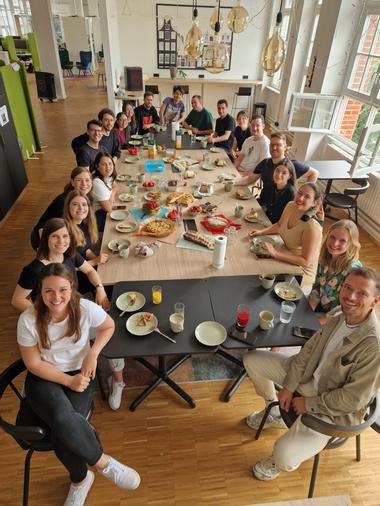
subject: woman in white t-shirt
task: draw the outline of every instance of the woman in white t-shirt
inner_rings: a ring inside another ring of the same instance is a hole
[[[83,505],[94,480],[94,474],[87,466],[93,466],[102,474],[122,489],[133,490],[139,486],[140,478],[136,471],[122,464],[103,452],[97,435],[94,429],[85,418],[91,406],[98,355],[111,338],[115,327],[114,322],[101,307],[88,300],[81,299],[75,288],[73,272],[62,264],[52,263],[44,267],[40,276],[40,290],[34,305],[22,313],[18,321],[17,338],[22,358],[28,371],[25,383],[25,394],[28,405],[45,423],[50,429],[56,455],[69,472],[71,480],[70,490],[65,502],[66,506]],[[92,348],[90,344],[89,333],[90,328],[96,328],[96,337]]]
[[[116,187],[114,184],[116,176],[117,175],[114,162],[111,156],[107,153],[99,153],[96,157],[94,162],[93,185],[92,191],[93,203],[99,232],[103,232],[105,224],[106,214],[111,211],[115,199]]]

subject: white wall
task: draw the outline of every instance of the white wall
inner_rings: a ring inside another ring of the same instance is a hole
[[[192,5],[190,0],[180,0],[176,2],[172,0],[128,0],[127,6],[125,0],[118,0],[118,11],[120,46],[121,50],[120,57],[121,67],[128,66],[142,66],[144,74],[151,76],[155,73],[159,73],[161,77],[169,77],[169,69],[157,69],[156,15],[156,3]],[[232,51],[231,70],[218,74],[211,74],[203,70],[186,70],[186,74],[191,78],[198,77],[198,74],[204,74],[206,79],[242,79],[242,75],[248,75],[250,79],[262,79],[263,75],[260,62],[262,48],[267,36],[266,24],[270,3],[265,0],[242,0],[242,4],[252,16],[262,10],[259,16],[255,17],[246,30],[240,34],[234,34]],[[223,97],[232,103],[232,96],[237,87],[233,85],[220,90],[216,88],[212,96],[206,99],[205,104],[214,114],[216,107],[216,99]],[[214,5],[214,0],[200,0],[197,5]],[[222,6],[235,5],[235,0],[222,0]],[[177,22],[183,25],[184,20],[174,16],[172,22],[175,28]],[[166,88],[160,86],[162,95],[170,93],[171,85]],[[196,87],[191,87],[190,94],[200,92]],[[191,27],[191,18],[189,18],[186,26]],[[202,9],[199,9],[199,19],[202,15]],[[181,15],[180,8],[177,15]]]

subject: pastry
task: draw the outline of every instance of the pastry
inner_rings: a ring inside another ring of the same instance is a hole
[[[138,326],[145,326],[150,322],[153,320],[153,315],[150,313],[146,313],[139,316],[136,323],[137,323]]]
[[[229,223],[227,220],[221,217],[209,217],[211,218],[206,218],[208,226],[211,228],[218,229],[225,228]]]
[[[252,208],[246,216],[247,219],[249,220],[253,220],[257,219],[258,215],[257,211],[256,211],[253,209]]]
[[[167,196],[166,202],[168,205],[173,204],[178,204],[186,206],[188,206],[194,202],[194,197],[190,194],[183,192],[173,192],[172,195]]]
[[[165,237],[169,235],[173,231],[175,227],[175,223],[168,219],[155,219],[143,225],[140,230],[138,235],[146,235],[158,237]]]
[[[209,238],[203,234],[199,232],[191,231],[187,231],[183,236],[183,238],[189,241],[203,246],[211,250],[215,249],[214,248],[214,244],[215,244],[214,240]]]
[[[135,292],[130,292],[132,293],[129,293],[127,297],[129,305],[134,305],[136,301],[136,299],[137,297]]]
[[[226,165],[226,161],[222,159],[216,159],[215,161],[215,165],[219,167],[222,167]]]

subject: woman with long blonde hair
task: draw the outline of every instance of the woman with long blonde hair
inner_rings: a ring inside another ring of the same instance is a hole
[[[360,244],[358,228],[354,222],[346,219],[342,219],[332,224],[329,228],[321,248],[317,269],[316,279],[311,290],[309,304],[313,310],[326,313],[339,304],[339,293],[341,284],[348,271],[354,268],[362,265],[359,259]]]
[[[99,248],[98,241],[99,237],[97,224],[94,212],[88,197],[77,190],[72,190],[67,196],[65,201],[63,215],[68,224],[77,246],[77,250],[91,265],[95,266],[106,262],[108,258],[108,254],[97,254]]]

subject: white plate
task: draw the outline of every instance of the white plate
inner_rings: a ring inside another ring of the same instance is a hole
[[[252,240],[252,245],[250,249],[252,251],[257,254],[267,254],[266,250],[263,250],[261,247],[262,244],[266,242],[272,244],[274,247],[276,243],[275,241],[272,237],[263,235],[265,236],[254,237]]]
[[[197,142],[198,141],[201,142],[207,139],[207,137],[200,136],[196,136],[195,138]]]
[[[195,336],[198,341],[203,344],[207,346],[216,346],[221,344],[225,341],[227,337],[227,333],[225,328],[219,323],[214,321],[206,321],[201,323],[196,327],[195,332]]]
[[[274,290],[277,296],[284,300],[291,301],[295,301],[300,300],[303,296],[304,295],[302,291],[298,286],[293,283],[290,286],[289,291],[289,295],[286,295],[286,293],[282,293],[283,290],[286,291],[290,283],[286,282],[279,282],[281,283],[277,283],[274,287]]]
[[[138,146],[142,144],[141,140],[131,140],[127,143],[134,146]]]
[[[156,317],[151,313],[143,312],[139,312],[129,317],[126,323],[126,327],[129,332],[134,335],[140,336],[144,336],[150,334],[158,325],[158,321]],[[146,314],[152,314],[153,317],[151,321],[146,324],[145,326],[141,326],[137,325],[138,318]]]
[[[115,210],[110,213],[110,217],[112,220],[121,221],[125,220],[128,216],[129,213],[126,211]]]
[[[131,221],[125,221],[127,222],[118,223],[115,228],[118,232],[125,233],[130,233],[136,230],[138,226],[137,224]]]
[[[248,190],[242,195],[244,196],[240,196],[237,194],[237,190],[235,193],[235,198],[239,200],[248,200],[252,198],[253,198],[253,194]]]
[[[201,168],[204,170],[211,171],[216,169],[216,166],[212,164],[210,164],[206,162],[204,162],[203,164],[202,162]]]
[[[261,223],[261,221],[258,216],[258,214],[255,218],[251,218],[249,214],[246,214],[244,217],[245,220],[250,223]]]
[[[118,199],[123,202],[130,202],[134,200],[136,196],[129,193],[123,193],[118,196]]]
[[[136,155],[127,155],[124,162],[132,164],[133,163],[137,163],[139,161],[139,157]]]
[[[158,202],[161,198],[161,194],[159,198],[152,198],[152,197],[148,195],[148,193],[144,195],[144,199],[150,202]],[[156,193],[155,191],[154,193]]]
[[[198,160],[190,159],[192,158],[183,157],[173,162],[173,166],[179,169],[179,170],[183,170],[183,171],[194,165],[198,164],[199,162]]]
[[[116,180],[120,182],[124,182],[129,180],[130,178],[131,180],[131,175],[125,174],[120,174],[116,176]]]
[[[110,241],[109,241],[107,247],[112,251],[118,251],[120,247],[126,246],[130,245],[130,241],[129,241],[125,239],[114,239]]]
[[[132,136],[131,134],[131,139],[141,140],[143,137],[142,135],[138,134],[133,134]]]
[[[212,153],[221,153],[225,152],[222,148],[216,147],[211,147],[210,150]]]
[[[130,291],[122,294],[118,297],[116,301],[116,305],[119,310],[128,312],[132,312],[136,311],[140,309],[145,305],[146,301],[145,296],[138,292],[134,292]],[[136,295],[135,303],[131,305],[129,302],[128,295],[133,293]]]
[[[224,181],[230,181],[236,179],[237,175],[233,173],[225,173],[221,174],[221,178],[223,175]]]

